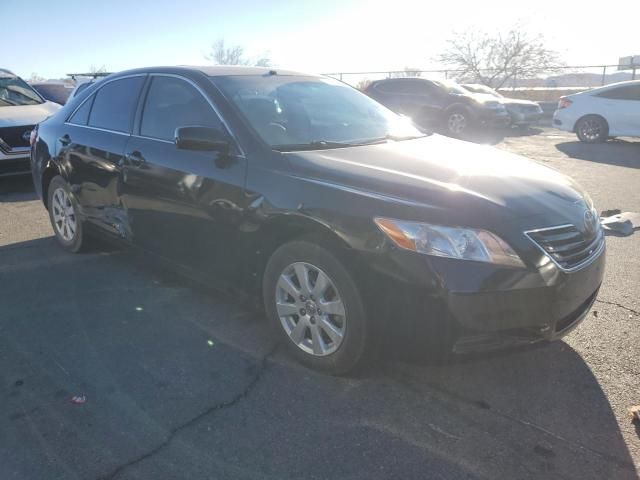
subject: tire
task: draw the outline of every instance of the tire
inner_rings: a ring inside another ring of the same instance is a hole
[[[596,115],[588,115],[578,120],[575,127],[576,133],[580,141],[587,143],[599,143],[607,141],[609,130],[608,125],[605,119]]]
[[[445,127],[448,135],[455,137],[461,137],[469,131],[471,127],[471,119],[467,111],[461,108],[454,108],[446,113],[445,118]]]
[[[368,347],[369,328],[361,296],[351,274],[344,268],[343,263],[327,249],[310,242],[299,240],[284,244],[273,253],[267,264],[263,279],[263,297],[267,316],[290,354],[303,364],[316,370],[335,375],[340,375],[356,371],[364,365]],[[307,277],[306,286],[299,280]]]
[[[84,234],[83,224],[77,214],[78,208],[77,204],[66,180],[60,176],[54,176],[49,184],[48,191],[48,202],[49,218],[57,240],[62,247],[66,250],[73,253],[77,253],[87,248],[87,240]],[[60,208],[63,204],[65,208]]]

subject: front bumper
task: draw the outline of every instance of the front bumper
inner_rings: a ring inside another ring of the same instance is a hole
[[[468,353],[555,340],[569,333],[584,319],[595,300],[604,276],[606,246],[586,266],[575,272],[564,272],[550,261],[541,268],[514,269],[487,264],[427,256],[399,250],[390,253],[388,258],[375,269],[387,279],[381,282],[377,294],[382,302],[389,304],[386,311],[404,311],[407,317],[413,318],[404,330],[413,338],[420,338],[442,332],[442,342],[449,341],[448,350],[457,353]],[[384,323],[395,322],[394,329],[400,324],[386,313]],[[389,272],[393,272],[393,278],[389,277]]]
[[[511,118],[509,114],[505,111],[498,111],[490,109],[482,109],[477,115],[476,121],[479,125],[483,127],[496,128],[503,128],[511,124]]]
[[[508,110],[511,117],[511,123],[514,125],[521,126],[537,124],[543,115],[543,111],[526,112],[514,111]]]

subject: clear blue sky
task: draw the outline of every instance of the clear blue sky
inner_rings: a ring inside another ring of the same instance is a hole
[[[568,63],[615,63],[621,55],[640,54],[637,21],[640,16],[640,0],[609,0],[606,9],[586,6],[583,0],[537,0],[528,2],[460,0],[451,3],[420,0],[263,0],[185,0],[181,2],[162,0],[69,0],[62,2],[47,0],[0,0],[3,44],[0,65],[28,78],[34,72],[48,78],[58,78],[69,72],[87,70],[92,65],[113,71],[148,65],[206,64],[204,57],[213,41],[223,37],[228,44],[242,44],[250,56],[268,52],[276,65],[318,72],[400,69],[405,66],[434,67],[433,58],[442,49],[445,39],[455,31],[467,28],[504,29],[518,22],[535,32],[543,33],[555,49],[559,50]]]

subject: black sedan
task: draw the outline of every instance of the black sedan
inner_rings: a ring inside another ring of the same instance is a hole
[[[578,324],[594,302],[603,276],[605,243],[591,199],[569,178],[528,160],[496,150],[420,132],[412,124],[356,90],[326,77],[256,68],[208,67],[200,68],[148,68],[114,74],[73,98],[60,112],[40,124],[32,139],[32,166],[36,190],[42,198],[60,245],[73,253],[85,249],[96,235],[115,239],[203,275],[211,281],[261,297],[268,316],[291,352],[307,365],[333,373],[344,373],[362,365],[380,339],[410,339],[431,353],[465,352],[559,338]]]
[[[420,78],[397,78],[374,81],[365,88],[365,93],[397,113],[409,116],[419,125],[425,128],[432,128],[454,137],[465,137],[471,129],[501,128],[510,124],[510,117],[503,103],[497,99],[486,95],[480,95],[473,93],[454,82],[445,80],[431,80]]]

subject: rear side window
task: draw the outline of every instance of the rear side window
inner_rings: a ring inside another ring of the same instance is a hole
[[[597,94],[598,97],[606,98],[610,99],[627,100],[631,100],[640,101],[640,85],[627,85],[608,90],[604,92]]]
[[[202,126],[223,129],[222,122],[209,104],[198,90],[184,80],[173,77],[156,76],[152,80],[145,102],[140,129],[140,135],[147,137],[174,141],[176,127],[184,126]]]
[[[384,93],[393,93],[417,95],[423,95],[428,93],[430,89],[430,84],[427,82],[422,80],[404,79],[399,79],[379,83],[376,85],[376,89]]]
[[[123,132],[129,132],[140,89],[144,81],[144,77],[139,76],[112,81],[103,86],[95,95],[89,119],[89,126]]]
[[[87,125],[88,120],[91,108],[93,102],[94,96],[92,96],[85,101],[80,107],[70,118],[67,122],[77,125]]]

